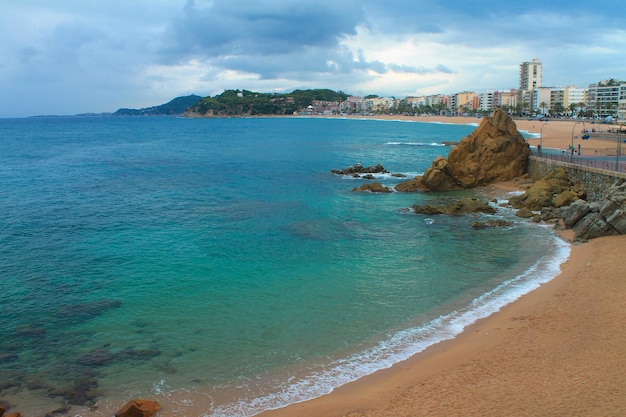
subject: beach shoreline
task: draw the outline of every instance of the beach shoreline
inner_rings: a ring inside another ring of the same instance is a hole
[[[562,265],[562,271],[557,277],[490,316],[471,325],[455,338],[435,345],[404,362],[337,389],[329,395],[278,410],[261,413],[261,417],[312,416],[346,417],[531,415],[535,416],[574,415],[597,416],[619,416],[626,410],[626,377],[622,372],[626,367],[626,339],[623,328],[626,281],[622,279],[618,262],[621,251],[626,245],[626,236],[602,237],[573,247],[569,260]]]
[[[514,121],[519,131],[530,133],[530,137],[526,138],[527,143],[534,147],[540,145],[545,148],[568,150],[571,145],[576,146],[581,145],[582,151],[596,150],[615,149],[615,139],[592,137],[586,140],[581,139],[585,130],[592,129],[595,125],[589,120],[563,119],[550,119],[546,121],[524,118],[515,118]],[[373,116],[318,116],[326,118],[334,118],[368,120],[375,120],[447,124],[473,125],[478,126],[483,118],[467,116],[415,116],[393,115],[375,115]],[[608,129],[618,125],[596,125]]]
[[[308,401],[261,413],[258,417],[324,416],[333,417],[452,416],[522,415],[545,416],[561,415],[616,416],[626,413],[626,376],[620,370],[626,369],[626,332],[622,331],[626,313],[623,308],[626,297],[626,282],[620,275],[621,251],[626,248],[626,235],[602,238],[572,246],[570,255],[556,277],[493,314],[472,324],[456,337],[436,344],[404,361],[336,389],[330,394]],[[547,148],[566,149],[579,122],[571,121],[544,122],[528,120],[515,120],[519,130],[545,135],[526,139],[533,146],[541,144]],[[377,116],[378,119],[433,123],[476,124],[480,119],[465,117],[435,117]],[[586,140],[586,147],[608,147],[606,140]],[[511,181],[493,186],[504,191],[514,191],[516,187]],[[558,236],[571,243],[571,230],[562,230]]]
[[[626,379],[620,371],[626,368],[626,338],[622,326],[625,316],[626,287],[620,275],[620,258],[622,249],[626,249],[626,236],[599,239],[571,246],[570,259],[562,264],[560,275],[492,314],[470,325],[454,338],[440,342],[402,362],[334,389],[332,393],[311,400],[256,414],[261,417],[315,416],[346,417],[531,415],[580,415],[617,416],[625,413]],[[215,404],[207,391],[194,393],[158,393],[156,399],[165,400],[159,416],[190,415],[207,415]],[[577,125],[573,121],[557,121],[547,126],[531,121],[516,121],[518,129],[533,133],[546,132],[550,126],[562,133],[553,137],[554,148],[566,147],[570,133]],[[354,118],[431,123],[478,125],[482,119],[470,117],[436,117],[377,116]],[[72,411],[84,416],[112,414],[130,398],[103,398],[97,411],[75,406]],[[513,181],[488,185],[486,194],[499,194],[520,191]],[[557,230],[558,235],[566,242],[572,242],[572,230]],[[528,138],[531,145],[540,138]]]

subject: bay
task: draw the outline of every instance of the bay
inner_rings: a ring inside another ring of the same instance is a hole
[[[392,121],[295,118],[208,119],[99,117],[95,118],[0,119],[0,328],[4,329],[0,360],[0,396],[24,412],[37,413],[67,403],[115,411],[114,406],[127,397],[152,396],[192,406],[200,394],[211,399],[206,415],[246,415],[323,394],[334,387],[398,361],[436,341],[453,336],[473,320],[496,309],[555,275],[568,250],[548,229],[515,218],[511,211],[500,207],[497,216],[513,221],[511,227],[489,230],[472,230],[473,217],[426,218],[402,210],[412,205],[476,195],[476,191],[418,194],[372,194],[351,191],[365,181],[331,174],[330,169],[381,163],[390,171],[411,177],[423,173],[435,157],[448,155],[444,142],[460,140],[476,127]],[[389,187],[403,179],[384,174],[376,179]]]

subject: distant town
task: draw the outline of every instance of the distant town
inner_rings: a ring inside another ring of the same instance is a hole
[[[362,97],[352,96],[334,106],[332,102],[314,101],[308,108],[301,110],[306,113],[341,113],[352,114],[356,113],[373,114],[396,112],[406,114],[464,115],[466,116],[488,114],[498,107],[502,108],[507,112],[521,116],[549,117],[604,118],[608,117],[623,121],[626,117],[626,82],[613,79],[599,81],[585,88],[573,86],[561,87],[547,87],[542,85],[542,63],[538,58],[520,64],[519,79],[519,88],[502,91],[488,91],[480,93],[465,91],[450,95],[440,94],[400,98],[402,99],[373,96]]]
[[[296,90],[290,93],[262,93],[245,90],[227,90],[213,97],[202,97],[195,95],[176,98],[166,104],[142,109],[118,109],[112,116],[139,116],[182,115],[186,117],[228,117],[274,115],[357,115],[396,114],[409,116],[426,115],[451,116],[482,116],[491,114],[495,108],[500,108],[517,117],[550,118],[600,119],[612,122],[624,122],[626,118],[626,82],[613,79],[599,81],[585,88],[576,86],[558,87],[547,87],[542,85],[542,63],[538,58],[520,64],[519,75],[519,88],[502,91],[498,90],[482,92],[465,91],[449,95],[439,94],[399,98],[370,95],[364,97],[350,95],[343,92],[326,89]]]

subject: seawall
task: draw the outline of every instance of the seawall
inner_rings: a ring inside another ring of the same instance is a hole
[[[542,178],[556,167],[564,167],[573,183],[579,183],[586,192],[588,200],[593,201],[602,199],[607,188],[613,185],[626,181],[626,173],[585,166],[534,156],[529,156],[528,171],[534,181]]]

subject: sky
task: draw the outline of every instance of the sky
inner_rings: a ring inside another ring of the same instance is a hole
[[[622,0],[603,1],[557,0],[538,2],[495,0],[240,0],[0,0],[0,117],[111,112],[123,107],[140,108],[162,104],[176,97],[191,94],[211,97],[229,89],[287,93],[297,89],[328,88],[353,95],[408,96],[511,89],[519,86],[519,63],[537,58],[543,62],[543,86],[585,86],[609,78],[626,80],[626,20]]]

